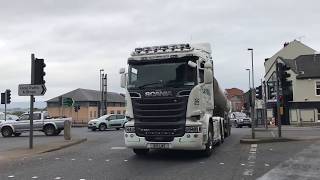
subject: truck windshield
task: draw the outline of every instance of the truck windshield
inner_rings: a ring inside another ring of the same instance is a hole
[[[168,62],[164,63],[160,61],[161,62],[155,63],[132,64],[129,66],[128,83],[128,89],[132,88],[157,87],[175,87],[194,86],[196,82],[196,68],[193,68],[188,65],[188,61],[178,62]]]

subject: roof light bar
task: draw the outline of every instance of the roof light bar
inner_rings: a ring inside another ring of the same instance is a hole
[[[192,50],[191,46],[188,44],[171,44],[171,45],[153,46],[151,47],[135,48],[134,53],[133,51],[132,55],[152,54],[155,54],[167,52],[175,52],[188,51]]]

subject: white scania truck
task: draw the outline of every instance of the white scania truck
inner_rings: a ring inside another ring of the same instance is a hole
[[[121,79],[121,87],[126,88],[126,114],[128,121],[125,125],[125,131],[124,135],[126,147],[132,148],[137,155],[147,154],[150,149],[169,149],[192,150],[200,150],[205,156],[210,156],[215,145],[223,142],[225,137],[230,136],[230,122],[228,118],[228,114],[230,109],[230,104],[221,90],[213,74],[213,64],[210,44],[205,43],[201,44],[175,44],[171,45],[136,48],[132,53],[128,60],[128,72],[124,68],[120,69]]]

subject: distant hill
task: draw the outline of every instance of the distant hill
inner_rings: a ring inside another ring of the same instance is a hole
[[[30,107],[30,102],[13,102],[7,105],[8,112],[9,111],[25,111],[29,109]],[[46,102],[41,102],[39,101],[34,103],[34,108],[37,108],[42,109],[46,107]],[[3,112],[4,110],[4,105],[1,105],[0,108],[0,112]]]

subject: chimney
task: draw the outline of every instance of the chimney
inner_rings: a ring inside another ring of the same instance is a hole
[[[285,48],[289,43],[290,42],[285,42],[284,45]]]

